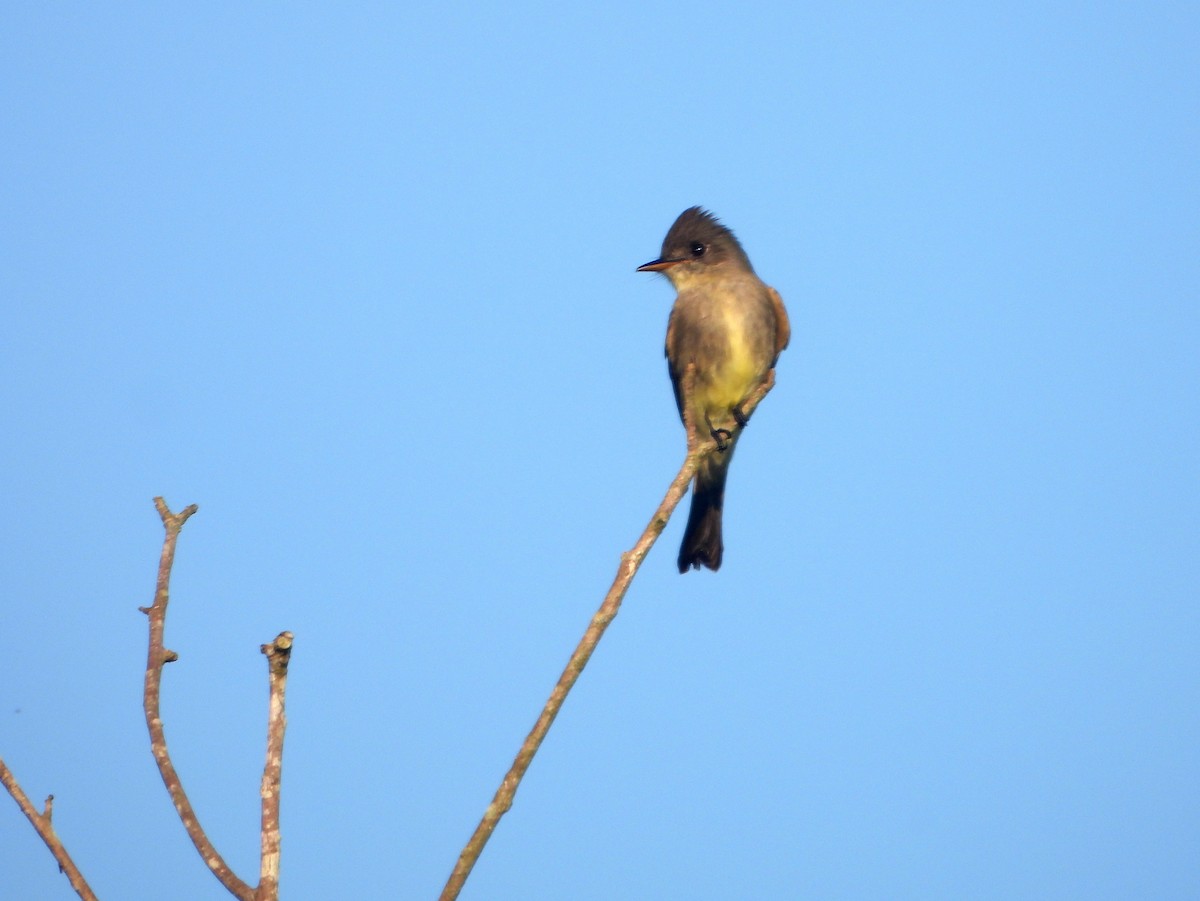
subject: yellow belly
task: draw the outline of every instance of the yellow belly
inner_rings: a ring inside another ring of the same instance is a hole
[[[698,403],[710,415],[727,412],[742,401],[762,377],[761,364],[753,355],[743,327],[742,317],[726,314],[724,318],[728,338],[727,355],[722,365],[713,372],[699,392]]]

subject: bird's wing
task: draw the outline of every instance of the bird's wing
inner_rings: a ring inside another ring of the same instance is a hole
[[[775,354],[776,360],[783,349],[787,347],[790,340],[790,323],[780,295],[775,289],[768,286],[767,290],[770,299],[776,322],[776,331]]]
[[[665,347],[665,353],[668,363],[668,368],[677,405],[681,418],[683,417],[682,379],[682,373],[675,363],[679,359],[677,349],[675,345],[678,335],[676,327],[676,309],[673,308],[669,316]]]

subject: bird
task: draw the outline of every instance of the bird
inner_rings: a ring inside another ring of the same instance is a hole
[[[723,558],[722,515],[727,474],[737,440],[747,421],[742,404],[769,376],[790,339],[790,323],[779,293],[759,279],[735,234],[710,212],[696,205],[681,213],[664,238],[659,258],[637,267],[637,271],[658,272],[670,280],[677,294],[668,322],[665,350],[675,401],[686,429],[689,418],[698,432],[707,431],[717,448],[701,458],[694,478],[689,516],[677,560],[680,574],[705,567],[717,571]],[[693,369],[689,385],[685,384],[689,366]]]

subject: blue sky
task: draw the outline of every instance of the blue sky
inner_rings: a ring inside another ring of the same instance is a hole
[[[663,279],[639,273],[682,208],[701,203],[726,220],[790,310],[794,338],[731,470],[721,573],[675,573],[682,514],[667,527],[462,894],[469,899],[750,898],[1179,898],[1200,896],[1200,479],[1200,164],[1200,14],[1194,4],[613,4],[569,5],[7,5],[0,14],[0,275],[6,350],[0,355],[0,597],[0,752],[34,798],[54,792],[59,831],[102,898],[223,898],[179,826],[150,758],[140,705],[146,622],[162,531],[150,499],[201,506],[181,537],[166,643],[182,657],[164,675],[164,718],[178,768],[213,839],[245,879],[254,874],[267,679],[258,646],[284,628],[295,632],[283,798],[283,896],[434,898],[613,575],[682,460],[684,445],[661,352],[672,291]],[[13,804],[0,804],[0,883],[7,898],[70,898],[69,887]]]

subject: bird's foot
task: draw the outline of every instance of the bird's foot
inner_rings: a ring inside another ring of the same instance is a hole
[[[711,433],[716,443],[718,452],[724,452],[728,450],[731,445],[732,438],[732,434],[728,429],[721,428],[719,429],[714,429]]]

